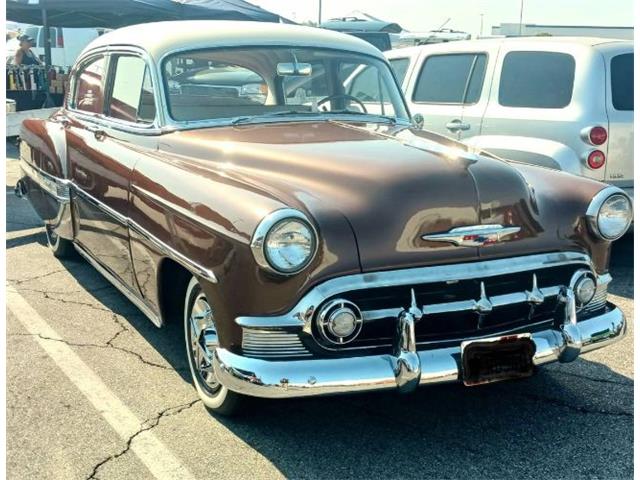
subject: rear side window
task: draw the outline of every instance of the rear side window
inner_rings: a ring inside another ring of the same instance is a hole
[[[472,104],[478,102],[482,87],[486,66],[486,54],[453,54],[449,55],[438,55],[427,57],[416,83],[413,98],[414,102],[457,104]]]
[[[398,58],[396,59],[391,59],[390,62],[391,68],[399,84],[402,84],[406,75],[408,69],[409,63],[409,58]]]
[[[634,54],[630,53],[616,56],[611,59],[611,93],[613,106],[616,110],[629,111],[634,111],[634,87],[633,83],[634,77],[633,72]]]
[[[100,56],[95,58],[81,68],[77,74],[74,101],[74,107],[78,110],[91,113],[102,113],[103,109],[103,94],[102,90],[105,62],[105,57]]]
[[[109,101],[108,116],[134,123],[152,123],[155,117],[155,107],[149,69],[143,59],[137,56],[121,55],[112,60],[115,70],[113,80],[113,84]]]
[[[575,61],[573,56],[564,53],[548,52],[510,52],[505,57],[502,68],[499,91],[499,101],[500,105],[511,107],[544,108],[562,108],[568,106],[572,98],[575,70]]]

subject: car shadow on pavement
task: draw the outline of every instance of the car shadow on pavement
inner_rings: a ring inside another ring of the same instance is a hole
[[[587,476],[630,477],[633,472],[633,382],[603,365],[579,359],[574,365],[542,368],[537,376],[526,380],[469,388],[456,384],[420,388],[413,394],[382,393],[290,400],[252,401],[253,412],[241,418],[216,417],[223,425],[273,463],[287,478],[550,478]],[[607,401],[611,392],[615,392],[617,402]],[[584,369],[591,372],[588,377],[579,372]]]
[[[609,288],[609,293],[630,299],[634,298],[633,286],[634,250],[633,246],[634,242],[634,233],[629,233],[619,240],[613,243],[610,262],[610,270],[613,280]]]

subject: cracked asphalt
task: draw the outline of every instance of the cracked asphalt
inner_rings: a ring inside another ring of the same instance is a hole
[[[424,388],[409,397],[390,393],[278,401],[253,401],[250,414],[233,420],[210,417],[191,388],[179,325],[157,330],[142,314],[82,259],[58,261],[48,251],[40,222],[27,202],[16,198],[12,192],[19,173],[16,149],[7,143],[7,281],[61,337],[48,340],[67,344],[141,421],[138,429],[124,440],[51,359],[12,312],[7,312],[7,478],[104,479],[154,478],[132,448],[143,433],[151,431],[195,478],[496,478],[632,478],[633,469],[633,240],[627,237],[613,247],[611,300],[622,308],[630,321],[628,337],[611,347],[587,354],[572,364],[546,366],[532,379],[473,388],[454,385]]]

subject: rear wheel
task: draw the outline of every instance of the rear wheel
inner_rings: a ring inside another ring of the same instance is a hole
[[[47,239],[47,243],[52,252],[55,257],[60,258],[67,258],[73,256],[75,252],[72,241],[65,239],[59,236],[52,227],[51,225],[45,224],[45,230]]]
[[[214,310],[205,295],[196,277],[192,277],[188,285],[185,298],[184,327],[186,347],[189,364],[194,386],[205,406],[214,414],[231,415],[237,412],[244,398],[243,396],[229,390],[218,382],[213,367],[213,359],[214,351],[218,344],[218,336],[214,319]]]

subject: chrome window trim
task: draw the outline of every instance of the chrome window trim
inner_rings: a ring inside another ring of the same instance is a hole
[[[609,241],[613,241],[624,235],[626,231],[618,237],[609,238],[601,234],[598,225],[598,214],[602,206],[607,199],[614,195],[622,195],[630,201],[632,220],[633,223],[633,201],[629,195],[622,189],[618,187],[610,185],[602,189],[594,196],[589,205],[586,212],[586,219],[591,232],[601,240]]]
[[[164,107],[160,93],[160,83],[159,74],[154,61],[146,50],[132,45],[115,45],[111,46],[104,46],[88,51],[76,62],[71,79],[71,104],[67,105],[66,110],[84,120],[93,122],[114,129],[132,133],[148,135],[157,135],[167,132],[163,129],[164,121]],[[153,87],[156,112],[154,122],[148,124],[136,123],[112,118],[105,114],[107,103],[107,83],[111,78],[111,66],[109,57],[113,54],[123,54],[139,56],[144,60],[151,76]],[[103,112],[99,114],[91,114],[75,108],[75,92],[78,67],[91,60],[91,58],[101,54],[106,57],[107,66],[103,83]]]
[[[298,274],[307,267],[316,256],[319,246],[319,238],[318,233],[313,224],[305,214],[298,210],[290,208],[281,208],[270,213],[261,220],[253,233],[250,245],[256,263],[263,269],[272,273],[283,276],[290,276]],[[314,237],[314,247],[312,253],[302,266],[293,271],[280,271],[273,267],[268,260],[264,248],[264,242],[268,234],[273,227],[280,222],[287,219],[295,219],[300,220],[310,228]]]
[[[315,45],[302,44],[293,46],[276,43],[258,45],[219,44],[214,46],[189,46],[165,52],[158,60],[156,64],[157,74],[161,80],[158,86],[158,94],[162,97],[163,121],[162,125],[173,130],[185,130],[212,127],[231,126],[236,117],[190,121],[175,121],[169,113],[166,84],[162,69],[165,62],[169,56],[192,51],[237,48],[263,48],[267,47],[282,48],[319,48]],[[385,123],[371,121],[376,118],[381,119],[381,115],[351,115],[345,114],[323,115],[319,114],[311,120],[308,116],[288,116],[281,118],[269,118],[266,122],[264,117],[255,123],[268,123],[306,121],[328,121],[332,120],[368,123]],[[323,49],[362,55],[379,61],[389,69],[392,77],[396,80],[388,60],[385,56],[380,57],[354,50],[333,48],[323,48]],[[400,94],[401,102],[408,117],[407,120],[394,116],[396,124],[401,125],[411,126],[411,113],[401,88],[395,80],[395,84]]]
[[[542,268],[566,265],[584,265],[594,273],[595,269],[588,255],[578,252],[554,252],[549,253],[507,258],[494,260],[474,261],[465,263],[366,273],[348,275],[329,280],[314,287],[287,313],[277,316],[239,316],[235,320],[238,325],[247,328],[301,328],[307,332],[311,332],[311,321],[317,309],[328,298],[347,291],[384,287],[475,279],[533,270],[537,268]]]

